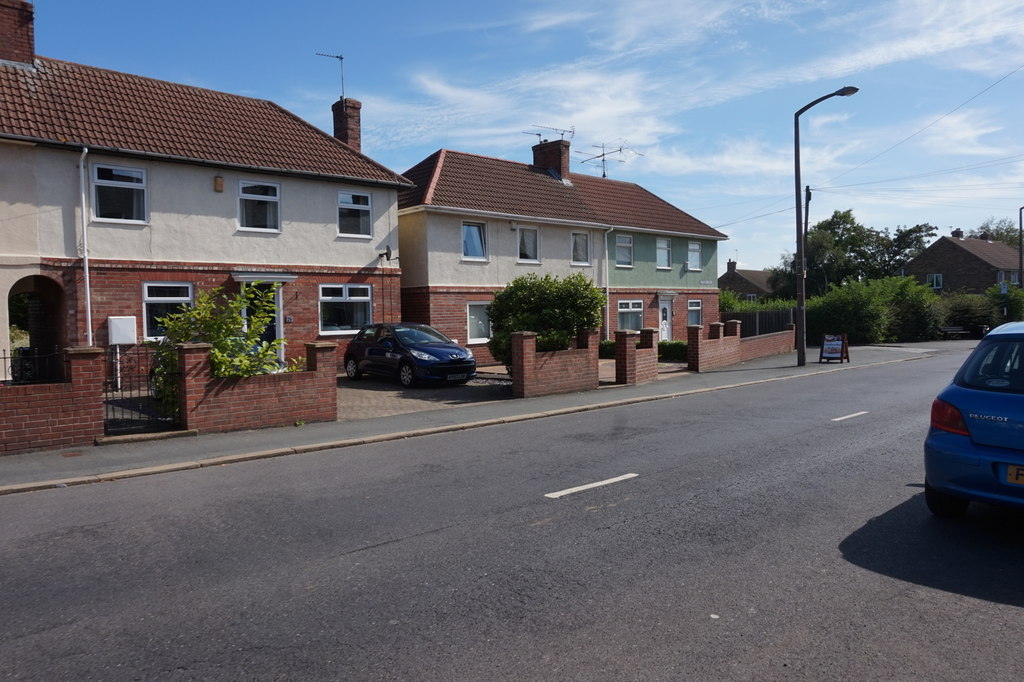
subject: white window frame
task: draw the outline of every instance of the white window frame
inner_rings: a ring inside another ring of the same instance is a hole
[[[702,299],[691,299],[687,301],[687,325],[703,325],[702,304]],[[695,321],[691,320],[695,312],[698,319]]]
[[[927,286],[933,289],[943,289],[943,275],[940,273],[930,273],[926,275],[926,286]]]
[[[149,305],[155,303],[166,304],[171,303],[191,305],[194,301],[194,288],[192,283],[186,282],[164,282],[153,281],[149,282],[143,282],[142,287],[143,304],[142,315],[143,336],[145,341],[158,341],[164,339],[165,335],[150,334],[149,323],[150,318]],[[187,296],[158,296],[150,295],[150,287],[184,287],[187,291]]]
[[[636,299],[629,300],[619,300],[617,303],[617,317],[616,322],[618,330],[624,330],[633,329],[633,326],[622,326],[622,316],[624,313],[630,315],[639,315],[640,323],[634,330],[638,331],[643,328],[644,316],[644,301]]]
[[[535,264],[540,262],[540,230],[536,227],[525,227],[519,226],[517,229],[517,238],[516,242],[517,254],[517,262]],[[535,253],[533,258],[523,256],[522,241],[525,235],[532,232],[534,237],[534,247]]]
[[[661,270],[671,270],[672,266],[672,241],[668,238],[656,238],[656,269]],[[662,256],[664,255],[665,264],[662,263]]]
[[[615,235],[615,264],[617,268],[632,268],[634,260],[633,239],[633,235]],[[620,262],[619,255],[619,247],[628,248],[629,259],[627,263]]]
[[[486,308],[491,302],[471,301],[467,303],[467,343],[471,344],[482,343],[487,343],[490,339],[491,325],[489,317],[486,313]],[[487,321],[487,329],[488,335],[485,337],[475,337],[471,335],[474,328],[472,321],[472,308],[483,308],[485,317]]]
[[[483,262],[488,262],[488,255],[487,232],[485,223],[467,222],[463,222],[461,232],[461,245],[462,260],[466,261]],[[467,228],[474,228],[478,230],[482,252],[482,256],[470,255],[466,255],[466,241],[465,237]]]
[[[687,266],[687,271],[702,271],[702,242],[698,241],[688,241]]]
[[[281,210],[281,184],[259,180],[238,180],[238,230],[243,231],[266,233],[280,233],[282,221]],[[276,227],[268,227],[248,226],[243,223],[244,210],[243,206],[246,201],[264,202],[275,206]],[[248,194],[242,189],[246,186],[257,186],[274,187],[275,195]]]
[[[356,335],[365,325],[373,323],[373,286],[368,283],[319,283],[318,288],[318,300],[317,304],[318,322],[318,331],[320,335],[333,336]],[[347,329],[324,329],[323,310],[323,303],[366,303],[368,312],[367,319],[351,326]],[[333,294],[325,296],[325,289],[341,289],[344,293],[340,296]]]
[[[1020,276],[1020,272],[1017,270],[1008,270],[1010,271],[999,270],[997,277],[997,283],[1007,282],[1009,284],[1015,286],[1019,286]]]
[[[576,266],[589,266],[591,263],[590,232],[571,232],[570,243],[570,253],[571,265]],[[576,260],[576,242],[577,238],[582,238],[585,248],[585,260]]]
[[[362,239],[371,239],[373,234],[372,207],[372,195],[367,193],[344,191],[338,191],[338,218],[337,231],[338,237]],[[355,232],[342,231],[341,210],[356,211],[362,212],[361,224],[365,223],[365,231]],[[366,204],[354,203],[356,197],[366,198]]]
[[[148,173],[146,169],[142,168],[122,166],[111,164],[97,163],[92,165],[92,221],[125,224],[148,224]],[[141,208],[142,218],[117,218],[100,216],[98,210],[101,204],[99,195],[101,187],[109,187],[125,189],[141,192],[142,196]],[[140,182],[126,182],[99,178],[100,169],[108,169],[115,172],[120,171],[126,173],[139,174]]]

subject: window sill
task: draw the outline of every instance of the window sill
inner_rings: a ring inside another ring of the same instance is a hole
[[[625,265],[617,264],[614,266],[618,269],[633,269],[633,265]]]
[[[91,222],[97,224],[115,225],[136,226],[149,226],[150,222],[147,220],[133,220],[123,219],[105,218],[93,217]]]
[[[239,226],[235,231],[242,232],[252,233],[269,234],[281,234],[281,229],[256,228],[250,227],[245,227]]]
[[[525,265],[542,265],[541,261],[537,260],[531,260],[519,259],[516,264]]]
[[[462,256],[461,260],[462,262],[473,263],[486,263],[490,262],[488,258],[479,258]]]
[[[671,266],[665,267],[667,266],[658,266],[657,265],[656,270],[663,271],[671,271],[672,267]]]
[[[364,241],[368,241],[372,239],[373,235],[371,234],[340,233],[339,233],[336,236],[336,238],[341,239],[352,239]]]
[[[356,329],[342,330],[320,330],[319,334],[323,336],[345,336],[349,335],[353,336],[357,334],[360,330],[360,328],[354,328]]]

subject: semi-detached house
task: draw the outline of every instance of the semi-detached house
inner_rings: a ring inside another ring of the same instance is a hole
[[[602,332],[607,339],[620,329],[658,328],[661,340],[686,339],[686,326],[718,322],[717,245],[728,237],[636,184],[570,172],[570,143],[566,140],[543,141],[533,147],[533,162],[529,164],[442,149],[402,174],[416,186],[402,191],[399,198],[399,238],[402,272],[403,318],[433,325],[454,338],[467,341],[483,361],[491,359],[484,345],[490,335],[486,308],[496,292],[517,276],[529,273],[559,276],[581,271],[608,294]]]
[[[157,318],[193,300],[199,289],[278,285],[275,321],[267,336],[286,339],[286,356],[302,355],[304,341],[345,341],[366,322],[397,319],[401,311],[398,263],[381,256],[397,246],[397,194],[409,181],[360,153],[360,103],[350,99],[335,103],[335,136],[328,135],[272,102],[35,56],[32,5],[21,0],[0,0],[0,294],[28,299],[30,344],[40,348],[108,344],[111,318],[118,318],[119,336],[135,337],[139,343],[162,336]],[[0,307],[0,355],[9,349],[7,304]]]

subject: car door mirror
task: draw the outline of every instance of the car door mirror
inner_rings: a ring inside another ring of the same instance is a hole
[[[393,343],[391,338],[386,338],[380,341],[380,345],[390,350],[393,348]]]

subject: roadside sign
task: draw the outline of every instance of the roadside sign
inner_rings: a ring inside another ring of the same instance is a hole
[[[846,334],[833,335],[827,334],[823,336],[819,357],[819,363],[824,362],[830,362],[834,360],[850,362],[848,342]]]

